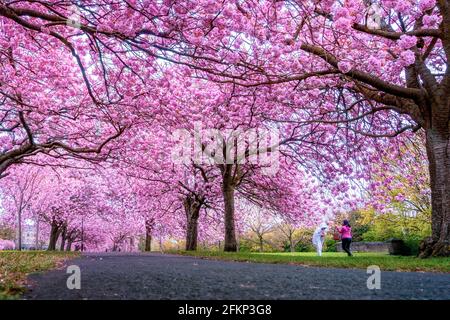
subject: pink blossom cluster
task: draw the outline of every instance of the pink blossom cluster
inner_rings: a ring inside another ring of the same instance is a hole
[[[0,250],[13,250],[15,249],[15,245],[14,241],[8,240],[0,239]]]

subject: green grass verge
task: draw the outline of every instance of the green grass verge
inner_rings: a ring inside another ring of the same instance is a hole
[[[80,254],[72,252],[58,252],[36,251],[0,251],[0,299],[13,299],[18,297],[25,289],[26,278],[29,273],[38,272],[56,268],[61,265],[62,265],[65,260],[76,257]]]
[[[212,259],[262,263],[271,263],[292,264],[322,267],[351,268],[358,268],[365,269],[371,265],[375,265],[379,266],[381,270],[400,271],[433,272],[439,272],[450,273],[450,258],[435,258],[421,259],[416,257],[406,256],[393,256],[383,253],[355,253],[353,257],[347,257],[345,253],[328,252],[324,252],[322,257],[315,256],[317,254],[312,252],[278,253],[265,253],[245,252],[233,253],[218,251],[173,251],[170,253],[193,256]]]

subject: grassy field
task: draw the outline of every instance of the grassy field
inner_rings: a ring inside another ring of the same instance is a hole
[[[68,252],[57,252],[35,251],[25,251],[21,252],[15,251],[0,251],[0,299],[13,299],[23,292],[26,279],[26,276],[30,273],[48,270],[59,267],[66,260],[78,256],[78,253]]]
[[[175,251],[171,253],[194,256],[211,259],[266,263],[278,263],[325,267],[352,268],[360,268],[365,269],[371,265],[375,265],[379,266],[381,270],[400,271],[412,271],[441,272],[450,273],[450,258],[437,258],[421,259],[416,257],[406,256],[393,256],[383,253],[355,253],[353,257],[347,257],[345,253],[325,252],[322,257],[319,257],[313,252],[277,253],[264,253],[246,252],[232,253],[217,251],[198,251],[194,252],[180,251]]]

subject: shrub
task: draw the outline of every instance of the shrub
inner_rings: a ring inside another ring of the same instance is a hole
[[[325,244],[324,252],[337,252],[336,245],[336,241],[332,239],[326,239],[324,244]]]
[[[0,239],[0,250],[14,250],[15,248],[15,244],[14,242],[10,240],[6,240]]]
[[[419,254],[419,248],[421,240],[421,239],[410,238],[405,240],[404,239],[405,244],[410,250],[410,254],[416,256]]]
[[[314,247],[313,246],[310,242],[305,242],[301,241],[296,244],[295,249],[296,252],[310,252],[315,251]]]

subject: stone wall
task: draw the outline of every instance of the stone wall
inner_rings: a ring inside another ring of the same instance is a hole
[[[382,252],[389,253],[389,242],[352,242],[351,246],[351,250],[355,252]],[[336,244],[336,248],[338,252],[343,252],[341,242],[337,242]]]

